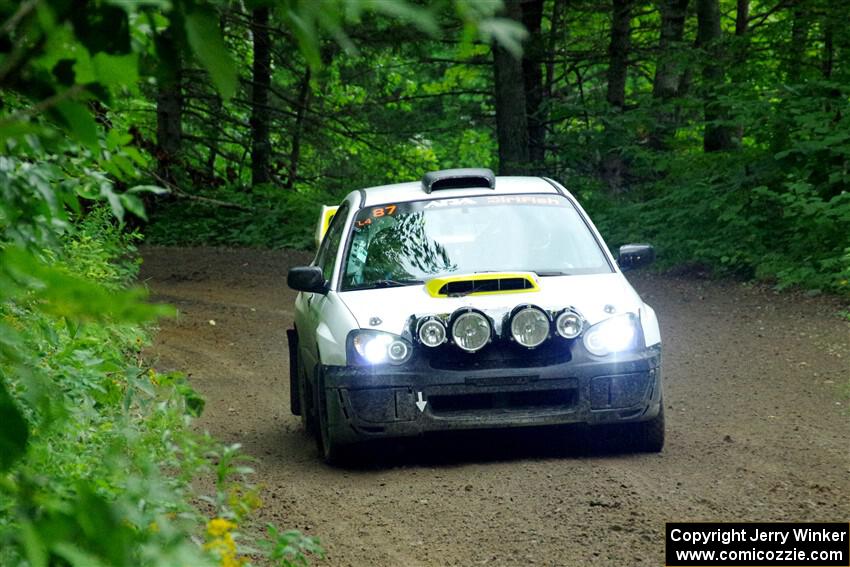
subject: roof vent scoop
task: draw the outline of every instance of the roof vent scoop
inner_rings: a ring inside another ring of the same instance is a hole
[[[492,170],[484,168],[461,168],[457,169],[451,169],[429,172],[424,175],[422,179],[422,186],[424,191],[429,194],[433,191],[447,189],[472,188],[484,188],[495,189],[495,176]]]

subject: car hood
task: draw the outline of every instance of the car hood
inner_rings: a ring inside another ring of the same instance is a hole
[[[352,313],[360,327],[380,330],[401,335],[406,331],[411,316],[418,317],[429,315],[449,314],[460,308],[470,307],[483,311],[492,318],[499,334],[503,317],[519,304],[534,304],[546,310],[558,310],[568,307],[578,310],[591,325],[608,317],[613,313],[637,312],[643,304],[640,298],[621,273],[546,277],[539,278],[539,291],[515,293],[500,293],[451,297],[432,297],[423,284],[392,288],[348,291],[338,293],[340,298]]]

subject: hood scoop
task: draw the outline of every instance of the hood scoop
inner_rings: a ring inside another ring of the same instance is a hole
[[[535,292],[540,291],[536,275],[531,272],[515,272],[495,273],[488,273],[456,275],[434,278],[426,282],[425,287],[431,297],[454,297],[472,295],[482,295]]]

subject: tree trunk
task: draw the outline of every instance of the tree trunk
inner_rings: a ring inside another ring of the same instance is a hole
[[[660,6],[661,18],[661,27],[659,39],[659,52],[653,84],[653,96],[658,99],[667,100],[679,95],[683,70],[680,60],[681,56],[678,49],[682,44],[687,12],[688,0],[664,0]]]
[[[616,109],[623,110],[625,106],[629,56],[631,40],[631,12],[634,0],[612,0],[612,20],[608,52],[607,87],[606,98],[609,105]],[[620,150],[613,147],[606,149],[599,165],[600,174],[611,193],[619,193],[623,191],[626,172],[626,163]],[[621,139],[624,133],[617,121],[611,121],[606,127],[607,138],[612,141]],[[619,146],[617,142],[611,146]]]
[[[551,24],[548,41],[546,62],[545,67],[546,71],[545,76],[545,95],[550,101],[552,97],[555,80],[554,73],[558,42],[563,36],[562,22],[566,0],[554,0],[550,22]]]
[[[625,107],[625,99],[629,52],[630,48],[630,31],[632,0],[613,0],[611,36],[608,50],[609,62],[607,76],[607,100],[610,105],[621,108]]]
[[[263,7],[252,11],[251,28],[253,39],[253,75],[251,100],[252,104],[250,121],[251,131],[251,161],[252,187],[271,181],[270,168],[270,131],[268,109],[268,102],[271,68],[271,48],[269,34],[269,8]]]
[[[223,110],[223,105],[221,97],[216,92],[210,102],[210,107],[209,111],[210,119],[204,126],[204,132],[209,141],[208,146],[208,152],[205,165],[205,175],[211,180],[216,177],[215,165],[219,155],[219,143],[220,133],[218,129],[221,127],[220,121]]]
[[[529,158],[528,127],[522,61],[498,45],[493,45],[496,122],[497,137],[499,149],[499,173],[503,175],[522,174],[527,171]],[[509,0],[505,5],[505,16],[521,22],[522,17],[520,0]]]
[[[743,85],[747,82],[748,76],[748,70],[746,66],[749,50],[749,41],[748,30],[749,22],[750,0],[737,0],[736,7],[735,34],[735,45],[733,61],[731,68],[732,83],[736,85]],[[741,122],[735,126],[734,135],[736,144],[740,145],[743,139],[744,133],[744,126]]]
[[[542,173],[543,164],[545,156],[545,113],[542,66],[541,61],[544,50],[541,28],[544,0],[522,0],[522,22],[529,34],[529,39],[526,43],[522,62],[523,80],[525,92],[529,151],[529,155],[534,173]]]
[[[827,18],[823,25],[823,54],[821,68],[823,77],[828,80],[832,78],[835,60],[835,48],[834,33],[836,25],[835,20],[827,16]]]
[[[790,42],[785,51],[787,58],[785,66],[785,83],[789,85],[798,85],[803,82],[802,71],[804,58],[808,45],[809,26],[810,22],[801,0],[797,0],[793,3],[791,17],[792,17]],[[778,105],[775,113],[774,132],[771,144],[771,151],[778,152],[786,149],[790,146],[793,127],[793,119],[789,112],[790,95],[786,92]]]
[[[214,91],[213,98],[210,102],[210,115],[212,119],[206,124],[204,130],[209,140],[208,152],[205,167],[205,173],[208,179],[212,181],[216,179],[216,162],[219,156],[219,131],[223,110],[223,102],[220,95]],[[226,17],[222,14],[219,20],[219,27],[220,31],[224,36],[226,24]]]
[[[847,53],[848,44],[841,45],[840,38],[848,39],[846,33],[838,35],[839,45],[836,45],[836,32],[839,27],[842,14],[840,6],[836,5],[829,8],[824,16],[823,29],[823,49],[821,63],[821,70],[823,78],[828,81],[832,80],[836,64],[836,52]],[[841,104],[835,105],[841,98],[841,89],[833,85],[828,88],[827,99],[825,105],[827,112],[834,113],[833,123],[838,123],[842,117]]]
[[[294,128],[292,135],[290,158],[286,181],[284,187],[288,189],[293,188],[297,175],[297,171],[300,154],[301,140],[304,127],[304,121],[310,101],[311,90],[310,86],[311,76],[311,72],[309,67],[307,67],[301,82],[298,99],[298,107],[296,110],[296,118]]]
[[[789,84],[796,84],[801,82],[803,60],[807,47],[809,29],[809,21],[806,15],[806,10],[801,1],[797,1],[794,6],[792,16],[791,44],[788,48],[789,60],[788,58],[787,79]]]
[[[743,36],[747,33],[749,21],[750,0],[737,0],[736,6],[735,35],[739,37]]]
[[[719,4],[719,0],[697,0],[697,15],[698,19],[697,44],[702,50],[704,58],[702,72],[705,127],[703,141],[704,152],[724,151],[732,148],[732,137],[728,126],[720,124],[726,117],[726,113],[718,99],[718,90],[722,88],[724,81],[724,68],[722,43],[721,16]]]
[[[650,146],[659,150],[667,149],[671,138],[675,136],[678,119],[677,113],[668,107],[670,102],[681,95],[685,75],[683,67],[681,50],[689,0],[662,0],[660,7],[661,21],[656,68],[653,84],[653,98],[660,102],[661,107],[655,115],[655,123],[650,138]]]
[[[546,103],[545,119],[547,123],[550,115],[549,109],[553,98],[555,86],[555,64],[558,59],[558,47],[566,38],[565,26],[563,22],[565,9],[567,0],[554,0],[552,4],[552,11],[550,17],[550,28],[547,40],[545,70],[544,95]],[[559,171],[559,165],[560,157],[558,151],[551,154],[552,162],[547,168],[551,171]],[[542,141],[544,146],[544,159],[545,157],[545,123],[544,126],[544,137]]]
[[[167,29],[157,39],[157,51],[167,54],[166,64],[160,66],[158,70],[157,93],[156,97],[157,137],[156,157],[157,161],[157,173],[160,178],[168,182],[174,182],[173,166],[179,159],[182,134],[182,111],[183,101],[181,84],[182,80],[182,63],[181,52],[175,40],[171,29]]]

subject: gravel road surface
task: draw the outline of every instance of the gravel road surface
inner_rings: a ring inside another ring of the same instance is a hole
[[[287,268],[310,261],[301,252],[146,247],[142,277],[156,299],[178,307],[180,317],[164,322],[150,355],[160,370],[183,369],[208,403],[199,425],[227,443],[238,442],[256,459],[256,482],[264,487],[260,522],[270,521],[320,537],[327,554],[317,565],[347,566],[484,565],[663,565],[665,521],[850,521],[850,325],[835,315],[845,307],[832,298],[778,295],[767,289],[728,283],[636,273],[632,284],[658,313],[662,327],[668,442],[660,455],[631,454],[606,434],[569,428],[443,436],[384,446],[371,465],[355,469],[334,469],[323,464],[297,418],[290,414],[285,330],[292,325],[294,293],[285,286]]]

